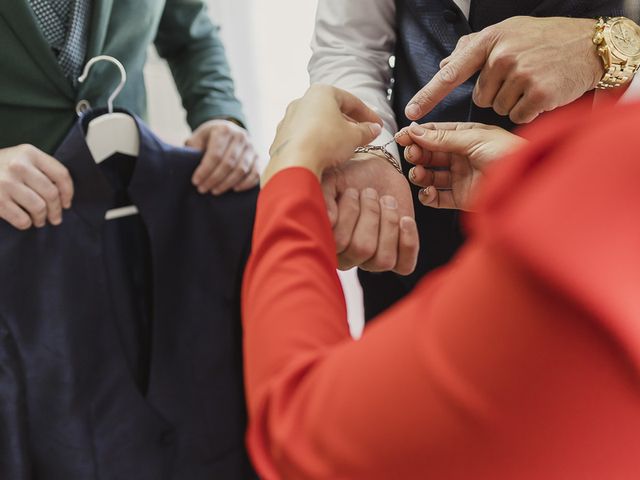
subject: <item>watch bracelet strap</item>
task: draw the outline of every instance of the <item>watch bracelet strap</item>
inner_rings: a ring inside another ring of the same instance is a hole
[[[634,76],[638,69],[638,65],[611,65],[600,81],[597,86],[598,89],[610,89],[619,87],[628,83]]]
[[[603,76],[596,86],[597,89],[605,90],[620,87],[630,82],[638,70],[640,65],[618,64],[613,64],[608,67]],[[596,20],[596,35],[603,32],[606,27],[606,25],[612,17],[599,16]],[[597,49],[599,44],[596,42],[594,36],[594,41]]]
[[[384,159],[392,165],[402,176],[403,174],[402,168],[400,163],[384,146],[378,145],[368,145],[363,147],[359,147],[355,149],[354,153],[371,153]]]

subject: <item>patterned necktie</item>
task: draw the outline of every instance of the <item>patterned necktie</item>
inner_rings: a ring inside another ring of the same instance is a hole
[[[43,34],[55,54],[64,73],[75,85],[81,73],[84,62],[87,48],[87,38],[90,14],[90,0],[29,0],[34,13]]]

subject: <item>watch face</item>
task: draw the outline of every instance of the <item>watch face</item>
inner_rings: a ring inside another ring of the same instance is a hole
[[[626,20],[620,20],[611,25],[611,40],[613,47],[627,57],[635,57],[640,55],[640,28],[633,22]]]

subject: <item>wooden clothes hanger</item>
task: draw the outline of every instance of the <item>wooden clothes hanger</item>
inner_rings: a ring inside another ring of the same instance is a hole
[[[117,66],[121,75],[121,81],[108,99],[108,112],[93,119],[88,126],[85,140],[89,150],[95,162],[99,164],[116,153],[137,157],[140,149],[140,137],[137,125],[132,116],[118,112],[113,113],[113,102],[124,87],[127,79],[126,71],[122,63],[115,58],[107,55],[100,55],[90,59],[85,66],[82,75],[77,79],[81,83],[86,80],[92,66],[99,61],[107,61]],[[105,220],[110,220],[138,214],[137,206],[131,205],[106,211]]]

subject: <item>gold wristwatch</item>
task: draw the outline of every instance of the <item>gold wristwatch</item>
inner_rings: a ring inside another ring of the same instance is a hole
[[[625,85],[631,81],[640,66],[640,27],[630,19],[623,17],[600,18],[596,25],[596,31],[593,41],[603,62],[605,71],[604,76],[598,84],[597,89],[609,89]]]

